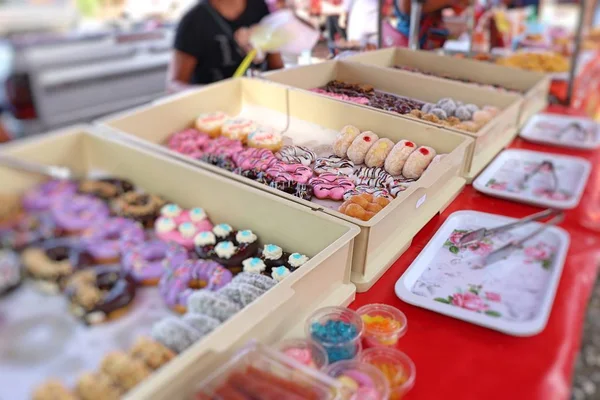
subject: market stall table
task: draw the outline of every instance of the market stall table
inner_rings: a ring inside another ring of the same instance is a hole
[[[543,400],[566,399],[570,396],[573,366],[579,350],[587,303],[596,278],[600,257],[600,151],[589,152],[532,144],[517,138],[510,147],[583,157],[590,161],[594,167],[581,202],[577,208],[567,212],[567,219],[560,225],[571,235],[571,244],[557,294],[547,326],[541,334],[527,338],[513,337],[410,305],[398,299],[394,291],[394,285],[450,214],[460,210],[475,210],[520,218],[536,212],[539,208],[490,197],[477,192],[470,186],[440,215],[435,218],[415,236],[412,245],[371,290],[358,295],[351,308],[357,308],[368,303],[382,303],[392,305],[403,311],[408,316],[408,332],[400,341],[400,348],[414,360],[417,366],[416,386],[407,398],[421,399],[458,398],[463,400],[476,399],[514,399]]]

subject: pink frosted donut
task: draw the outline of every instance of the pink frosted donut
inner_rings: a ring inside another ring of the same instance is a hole
[[[249,148],[233,156],[233,159],[237,166],[239,168],[243,170],[257,169],[264,170],[269,166],[277,161],[273,152],[267,149]]]
[[[305,185],[313,175],[313,169],[302,164],[288,164],[278,161],[268,167],[265,172],[276,181],[294,181]]]
[[[72,196],[63,196],[59,198],[52,203],[50,211],[58,227],[64,230],[68,233],[78,233],[92,227],[108,218],[109,214],[108,206],[101,200],[91,196],[85,195],[76,195]]]
[[[204,153],[204,148],[210,140],[209,136],[194,129],[190,128],[172,135],[167,143],[167,147],[181,154],[187,155],[193,158],[200,158]]]
[[[175,243],[167,243],[161,240],[155,239],[150,241],[141,243],[124,253],[122,261],[122,265],[125,271],[133,277],[135,281],[144,285],[156,285],[164,274],[168,271],[173,271],[183,264],[188,258],[188,252],[182,247]]]
[[[219,138],[211,140],[206,144],[204,149],[205,153],[213,155],[222,156],[227,156],[231,157],[235,154],[240,153],[243,149],[242,142],[238,140],[234,140],[224,137],[219,137]]]
[[[161,215],[157,220],[155,224],[155,231],[158,238],[167,242],[174,242],[190,250],[194,248],[194,237],[200,232],[212,230],[213,226],[202,208],[195,208],[188,210],[183,210],[178,206],[174,204],[166,204],[161,210]]]
[[[139,244],[143,242],[145,237],[143,228],[138,222],[124,218],[119,217],[108,219],[97,224],[84,232],[82,239],[82,244],[95,261],[99,263],[114,263],[118,262],[127,247]]]
[[[348,177],[331,173],[324,173],[316,177],[312,178],[309,182],[313,187],[315,196],[320,199],[325,199],[342,200],[344,193],[355,188],[353,181]]]

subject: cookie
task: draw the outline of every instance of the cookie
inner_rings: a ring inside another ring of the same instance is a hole
[[[230,139],[246,142],[248,135],[253,131],[258,128],[258,125],[254,122],[248,119],[240,117],[227,119],[224,123],[221,128],[221,134],[226,137]]]
[[[348,149],[347,154],[348,158],[355,164],[361,164],[364,162],[366,155],[369,150],[373,145],[379,138],[376,134],[370,131],[366,131],[357,136],[352,143]]]
[[[356,137],[361,133],[359,129],[353,126],[349,125],[343,128],[338,134],[335,139],[333,145],[333,150],[335,155],[339,157],[346,157],[349,148]]]
[[[221,130],[222,126],[227,119],[229,119],[228,115],[222,112],[214,112],[204,113],[198,116],[195,122],[195,126],[200,132],[208,134],[210,137],[215,138],[221,135]]]
[[[338,175],[344,175],[349,176],[353,173],[354,169],[354,164],[352,161],[345,159],[341,157],[332,155],[328,157],[321,157],[316,159],[314,167],[314,172],[319,175],[325,173],[332,173]]]
[[[301,146],[284,146],[274,155],[281,161],[290,164],[302,164],[305,166],[310,166],[315,160],[317,158],[316,153],[311,150],[307,147]]]
[[[406,161],[412,152],[416,150],[417,146],[413,142],[406,140],[402,140],[396,143],[388,155],[384,163],[384,168],[387,172],[393,176],[401,174],[403,168]]]
[[[261,127],[251,132],[248,136],[248,146],[250,147],[267,149],[275,152],[280,150],[283,144],[283,138],[281,134],[270,128]]]
[[[436,155],[436,151],[432,148],[427,146],[420,146],[415,152],[411,153],[404,166],[402,171],[402,175],[406,178],[413,179],[418,179],[423,173]]]

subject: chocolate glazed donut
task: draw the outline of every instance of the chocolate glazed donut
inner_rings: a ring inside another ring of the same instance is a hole
[[[120,316],[135,298],[136,286],[134,279],[128,274],[123,272],[119,266],[99,266],[78,272],[71,277],[65,292],[70,302],[71,311],[89,325],[95,325]]]
[[[167,202],[160,197],[150,194],[144,194],[133,192],[128,192],[115,199],[113,206],[113,210],[116,215],[134,220],[140,222],[146,228],[151,228],[160,214],[160,210]]]
[[[126,180],[115,178],[102,178],[104,179],[90,180],[84,180],[79,183],[78,191],[81,193],[95,196],[104,200],[109,200],[117,197],[125,193],[133,191],[135,188],[133,184]]]

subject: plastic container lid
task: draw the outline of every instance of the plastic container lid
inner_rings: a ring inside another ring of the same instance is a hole
[[[374,346],[395,346],[400,338],[405,335],[408,327],[408,321],[404,313],[394,307],[383,304],[370,304],[360,307],[357,311],[364,323],[364,331],[363,336],[369,345]]]
[[[364,351],[358,359],[363,362],[373,366],[383,373],[390,387],[390,400],[397,400],[403,397],[414,385],[416,377],[416,367],[413,361],[404,353],[396,349],[387,347],[376,347]]]
[[[301,338],[297,339],[290,339],[284,340],[275,345],[273,348],[285,355],[310,368],[320,370],[326,367],[329,363],[327,352],[320,344],[315,341],[308,338]]]
[[[331,377],[336,379],[356,392],[350,399],[355,400],[388,400],[390,393],[389,385],[383,373],[375,367],[366,363],[354,360],[343,360],[335,363],[326,368],[325,372]]]

